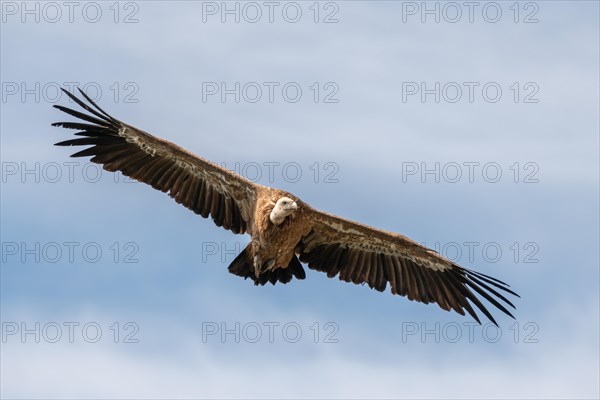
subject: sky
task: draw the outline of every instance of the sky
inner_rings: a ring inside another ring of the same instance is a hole
[[[245,2],[155,1],[39,2],[1,1],[1,79],[0,142],[1,146],[0,393],[1,398],[596,398],[600,397],[599,298],[599,5],[596,1],[472,2],[349,1]],[[408,236],[462,265],[508,282],[517,293],[515,319],[494,311],[498,327],[403,298],[343,282],[307,268],[307,280],[261,288],[227,272],[227,266],[250,239],[218,228],[152,188],[101,169],[84,158],[70,159],[71,149],[52,146],[72,134],[49,124],[72,119],[51,105],[76,106],[57,89],[81,87],[110,114],[263,184],[290,191],[315,208]]]

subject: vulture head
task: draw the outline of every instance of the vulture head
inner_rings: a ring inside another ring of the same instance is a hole
[[[285,219],[288,216],[298,209],[297,203],[293,200],[287,197],[282,197],[277,200],[273,209],[270,214],[270,219],[273,224],[278,225],[282,223]]]

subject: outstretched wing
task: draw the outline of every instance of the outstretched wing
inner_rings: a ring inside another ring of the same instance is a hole
[[[63,88],[63,91],[89,114],[58,105],[54,107],[81,120],[77,122],[56,122],[53,126],[80,130],[74,135],[82,137],[56,143],[60,146],[91,146],[72,155],[72,157],[92,156],[91,161],[102,165],[106,171],[120,171],[127,176],[148,184],[159,191],[166,192],[179,203],[205,218],[210,215],[217,226],[221,226],[235,233],[243,233],[248,230],[256,201],[257,184],[193,154],[170,142],[163,140],[113,118],[92,101],[83,91],[79,90],[81,94],[90,104],[87,104]]]
[[[462,315],[467,311],[477,322],[481,323],[470,302],[482,312],[496,325],[495,320],[474,292],[478,294],[506,314],[514,318],[503,304],[515,307],[501,292],[518,296],[503,282],[483,274],[460,267],[432,250],[426,248],[404,236],[370,227],[313,209],[308,207],[307,212],[312,224],[312,231],[300,242],[300,260],[308,264],[309,268],[324,272],[331,278],[339,274],[339,279],[357,284],[367,283],[370,287],[382,292],[390,282],[391,292],[425,304],[436,303],[443,309],[448,311],[452,309]]]

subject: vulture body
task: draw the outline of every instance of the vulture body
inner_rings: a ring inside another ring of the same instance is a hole
[[[480,324],[475,307],[485,314],[489,320],[497,323],[477,295],[485,299],[504,313],[514,318],[505,305],[515,308],[505,295],[517,295],[504,282],[478,272],[463,268],[433,251],[402,235],[381,230],[316,210],[291,193],[259,185],[183,149],[114,118],[103,110],[80,90],[87,103],[64,89],[62,90],[88,114],[58,105],[53,106],[80,120],[76,122],[57,122],[52,125],[77,130],[76,137],[56,144],[60,146],[92,146],[71,155],[75,157],[92,156],[91,161],[102,165],[105,170],[118,171],[167,194],[177,202],[205,218],[210,216],[216,225],[238,234],[248,233],[251,238],[250,244],[234,259],[228,269],[232,273],[252,280],[259,285],[291,282],[292,278],[305,279],[302,263],[315,270],[325,272],[329,278],[339,276],[340,280],[368,286],[383,292],[389,282],[392,293],[423,303],[437,303],[443,310],[453,310],[464,316],[467,311]]]

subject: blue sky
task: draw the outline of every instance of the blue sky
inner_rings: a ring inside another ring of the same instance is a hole
[[[226,3],[240,15],[224,13],[221,2],[78,2],[70,12],[63,2],[51,7],[39,2],[2,2],[1,49],[1,319],[2,323],[1,396],[8,398],[80,397],[159,398],[300,398],[595,398],[599,397],[599,175],[599,31],[597,2],[480,2],[472,11],[462,3],[437,3],[405,2],[276,2],[271,19],[265,3]],[[174,142],[206,158],[293,193],[317,208],[405,235],[439,250],[462,265],[505,280],[518,292],[516,321],[496,313],[499,329],[407,299],[344,283],[308,269],[307,279],[282,286],[255,287],[225,270],[248,238],[219,229],[151,188],[99,170],[84,159],[69,159],[70,150],[51,145],[70,136],[68,131],[50,127],[50,123],[69,119],[50,105],[72,103],[56,87],[82,85],[111,115]],[[221,86],[231,90],[221,99]]]

